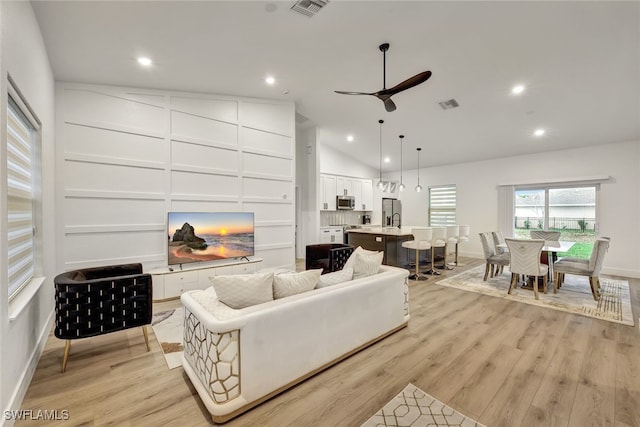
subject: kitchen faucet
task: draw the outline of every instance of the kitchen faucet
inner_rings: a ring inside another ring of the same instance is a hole
[[[392,215],[391,225],[393,226],[394,219],[397,214],[398,216],[398,228],[401,228],[401,217],[400,213],[397,212]]]

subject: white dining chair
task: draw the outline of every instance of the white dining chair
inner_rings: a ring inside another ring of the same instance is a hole
[[[547,293],[548,281],[547,277],[548,271],[548,266],[540,263],[540,257],[545,241],[541,239],[518,239],[504,238],[509,250],[510,260],[511,281],[508,293],[510,295],[518,281],[519,275],[529,276],[533,277],[533,287],[535,299],[539,300],[538,277],[543,277],[543,292]]]
[[[483,280],[486,281],[488,277],[493,277],[501,272],[503,267],[509,265],[509,253],[497,254],[496,252],[491,233],[486,232],[484,233],[478,233],[482,244],[486,264],[485,268],[485,272]]]
[[[567,257],[561,258],[553,264],[554,270],[554,293],[557,293],[563,282],[565,274],[588,276],[591,290],[594,300],[600,300],[600,291],[599,276],[605,254],[608,250],[610,243],[610,239],[601,238],[595,240],[589,260]]]

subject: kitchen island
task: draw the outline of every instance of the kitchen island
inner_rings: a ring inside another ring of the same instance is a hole
[[[402,268],[407,268],[409,264],[409,260],[414,260],[415,252],[402,247],[402,242],[413,240],[413,236],[411,232],[412,227],[365,227],[354,229],[346,230],[348,244],[354,247],[360,246],[364,249],[378,251],[384,251],[383,264],[390,265]],[[429,251],[420,251],[420,263],[427,262]]]

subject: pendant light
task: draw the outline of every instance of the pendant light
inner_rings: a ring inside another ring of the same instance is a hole
[[[379,122],[380,128],[379,132],[380,156],[379,177],[379,183],[378,181],[377,186],[381,191],[384,187],[384,184],[382,180],[382,172],[381,174],[382,166],[382,125],[385,121],[381,119],[377,122]]]
[[[421,192],[422,190],[422,186],[421,186],[419,181],[420,175],[420,151],[423,150],[419,147],[417,148],[416,148],[418,155],[418,183],[414,190],[417,192]]]
[[[398,187],[400,192],[404,191],[405,187],[403,183],[403,171],[402,156],[403,150],[402,148],[404,135],[399,135],[400,141],[400,182],[399,187]]]

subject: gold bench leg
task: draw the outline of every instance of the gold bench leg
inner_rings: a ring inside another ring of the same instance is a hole
[[[71,340],[67,339],[65,343],[65,347],[63,356],[62,367],[61,372],[64,373],[66,369],[68,358],[70,352]]]
[[[144,337],[147,350],[148,351],[150,351],[149,343],[148,334],[146,327],[146,325],[143,325],[142,328],[142,330]]]

